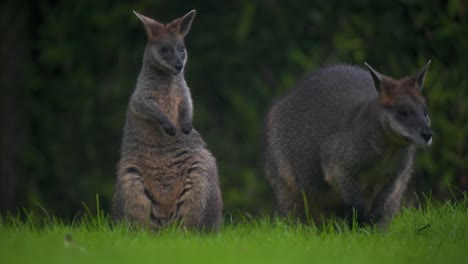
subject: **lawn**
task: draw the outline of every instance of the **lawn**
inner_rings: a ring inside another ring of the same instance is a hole
[[[420,208],[403,209],[386,231],[368,228],[350,229],[340,222],[331,222],[320,228],[298,224],[293,224],[283,220],[272,220],[267,217],[257,219],[245,218],[233,221],[227,213],[224,225],[217,234],[204,234],[182,231],[174,227],[153,235],[143,231],[134,232],[123,225],[112,225],[108,217],[102,212],[91,217],[89,215],[70,223],[65,223],[50,216],[38,217],[28,216],[25,221],[10,217],[2,217],[0,224],[0,263],[138,263],[314,263],[468,263],[468,198],[456,203],[450,202],[441,203],[437,202],[428,203]]]

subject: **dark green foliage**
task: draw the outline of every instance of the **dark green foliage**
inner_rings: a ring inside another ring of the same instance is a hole
[[[433,59],[424,90],[430,110],[434,132],[434,141],[431,148],[420,152],[415,172],[414,188],[418,191],[433,189],[433,197],[449,197],[447,182],[465,191],[468,185],[468,86],[466,50],[468,46],[468,5],[462,1],[380,1],[364,0],[342,1],[179,1],[145,0],[133,3],[82,0],[78,1],[39,1],[28,5],[28,34],[26,69],[23,75],[27,134],[20,165],[23,171],[17,205],[29,207],[35,203],[42,203],[49,211],[62,216],[72,217],[83,208],[81,203],[92,204],[96,193],[100,194],[103,208],[107,210],[112,193],[126,107],[138,73],[146,39],[144,30],[131,11],[135,10],[161,21],[168,22],[194,8],[198,12],[186,41],[189,57],[185,75],[195,103],[195,127],[202,133],[218,162],[226,211],[246,210],[256,214],[260,210],[268,212],[274,208],[274,201],[263,177],[261,162],[261,133],[263,117],[272,99],[287,92],[295,82],[308,72],[323,65],[335,63],[348,63],[360,65],[367,61],[381,72],[397,78],[420,69],[428,59]]]

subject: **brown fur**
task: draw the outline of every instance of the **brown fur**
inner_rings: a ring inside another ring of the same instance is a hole
[[[194,11],[166,26],[144,16],[137,14],[145,26],[148,36],[148,44],[145,50],[142,68],[139,75],[135,91],[130,99],[122,144],[121,157],[118,167],[116,188],[113,201],[113,213],[115,220],[123,219],[137,226],[141,226],[156,230],[169,224],[180,221],[186,228],[207,229],[217,229],[221,223],[222,202],[215,159],[207,149],[204,142],[196,130],[192,129],[192,104],[190,92],[185,82],[182,71],[173,67],[186,61],[185,52],[180,51],[183,37],[187,32],[194,15]],[[173,49],[172,57],[165,57],[159,54],[159,44]]]
[[[397,102],[400,98],[408,95],[414,98],[414,100],[419,100],[423,101],[425,100],[420,91],[417,87],[416,76],[410,76],[400,80],[396,80],[392,78],[388,77],[384,77],[384,81],[381,83],[381,87],[382,91],[379,95],[379,100],[382,106],[390,106]]]

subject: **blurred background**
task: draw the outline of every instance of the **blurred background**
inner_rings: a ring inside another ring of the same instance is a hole
[[[197,14],[186,42],[189,58],[186,70],[186,79],[192,93],[195,109],[194,125],[202,134],[217,159],[226,212],[246,212],[254,215],[274,213],[275,205],[272,193],[264,178],[261,164],[262,142],[261,134],[263,117],[272,99],[284,94],[303,76],[320,66],[338,63],[362,65],[365,60],[386,75],[400,77],[416,72],[431,58],[432,62],[423,92],[427,98],[435,136],[431,147],[419,153],[408,195],[430,193],[435,199],[454,199],[468,189],[468,49],[468,2],[459,0],[435,1],[411,0],[389,1],[357,0],[342,1],[216,0],[191,1],[165,0],[115,1],[107,0],[53,1],[6,1],[0,3],[0,128],[0,212],[17,212],[19,207],[38,211],[42,205],[49,213],[65,218],[72,218],[84,209],[83,203],[94,210],[98,193],[101,208],[109,212],[127,104],[134,87],[146,41],[145,30],[131,11],[135,10],[163,22],[168,22],[196,8]]]

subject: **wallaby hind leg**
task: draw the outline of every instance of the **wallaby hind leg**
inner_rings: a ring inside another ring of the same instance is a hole
[[[266,162],[265,172],[268,180],[273,189],[276,199],[280,215],[284,217],[285,216],[296,216],[300,215],[303,209],[303,203],[301,200],[301,195],[298,189],[295,185],[295,181],[291,170],[289,165],[284,162],[278,162],[274,160],[271,156]]]
[[[204,178],[203,173],[192,171],[185,179],[184,187],[180,196],[175,205],[173,217],[174,217],[173,221],[182,221],[184,226],[190,228],[194,228],[199,227],[202,221],[203,217],[203,211],[205,210],[207,203],[207,190],[208,184]]]
[[[147,226],[152,229],[156,228],[149,220],[152,205],[150,199],[145,194],[145,189],[140,175],[136,172],[131,172],[123,175],[117,179],[116,188],[113,200],[113,218],[116,220],[125,220],[130,223],[134,223],[143,227]]]
[[[301,193],[292,189],[288,186],[283,184],[278,184],[277,188],[274,188],[275,190],[276,199],[278,204],[279,210],[281,216],[288,216],[303,219],[305,216],[304,208],[304,204],[301,198]]]
[[[211,182],[210,194],[209,194],[205,211],[203,222],[203,227],[208,231],[212,231],[210,230],[217,231],[222,223],[222,200],[221,193],[218,182],[215,183]]]
[[[215,192],[213,197],[213,190],[218,187],[217,173],[216,164],[213,157],[207,151],[203,150],[199,155],[197,160],[188,168],[183,189],[176,203],[174,210],[174,220],[178,220],[182,221],[183,225],[188,228],[203,228],[207,210],[218,211],[218,213],[212,213],[213,217],[215,217],[208,222],[214,223],[218,223],[221,219],[215,219],[221,215],[221,196],[218,188],[218,193]],[[211,198],[217,199],[217,201],[207,201]],[[213,226],[207,226],[205,227],[211,229]]]

